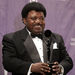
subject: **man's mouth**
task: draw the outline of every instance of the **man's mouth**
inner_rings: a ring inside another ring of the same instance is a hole
[[[38,28],[42,26],[38,25],[35,25],[35,27],[39,27]]]
[[[36,25],[32,28],[37,32],[41,32],[42,30],[42,26],[38,25]]]
[[[38,30],[43,28],[39,25],[37,25],[33,27]]]

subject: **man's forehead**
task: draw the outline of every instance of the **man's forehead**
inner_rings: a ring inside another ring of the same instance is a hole
[[[44,13],[42,11],[38,11],[32,10],[28,13],[28,15],[35,16],[35,15],[37,16],[41,15],[39,16],[44,16]]]

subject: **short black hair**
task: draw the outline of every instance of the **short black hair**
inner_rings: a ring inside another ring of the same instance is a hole
[[[39,12],[43,12],[44,13],[44,17],[46,17],[46,9],[45,8],[41,3],[37,2],[33,2],[26,4],[22,10],[21,14],[22,16],[22,18],[26,18],[27,17],[29,12],[32,10],[38,11]]]

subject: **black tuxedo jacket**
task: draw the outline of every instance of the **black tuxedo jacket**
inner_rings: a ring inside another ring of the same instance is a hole
[[[6,34],[3,38],[3,42],[2,40],[3,46],[3,51],[2,49],[3,53],[3,63],[4,67],[7,71],[12,72],[12,75],[27,75],[27,73],[29,69],[29,68],[32,63],[41,62],[41,60],[38,53],[36,48],[33,42],[31,37],[28,33],[26,29],[26,28],[23,29],[14,33]],[[51,41],[50,50],[50,62],[58,61],[64,68],[64,75],[72,68],[73,64],[71,59],[66,51],[66,48],[65,48],[63,40],[61,36],[57,34],[53,33],[51,33],[51,38],[50,36]],[[45,42],[46,40],[44,36],[43,39],[43,48],[44,58],[44,62],[47,62],[48,58],[47,60],[47,47]],[[56,43],[58,48],[57,49],[53,49],[53,44]],[[42,74],[35,73],[30,74],[33,75],[40,75]]]

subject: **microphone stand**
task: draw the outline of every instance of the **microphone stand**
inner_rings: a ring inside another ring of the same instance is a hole
[[[46,42],[47,48],[47,55],[48,59],[47,63],[48,63],[50,68],[52,68],[53,63],[52,65],[51,61],[52,55],[52,50],[51,52],[50,47],[51,43],[49,38],[48,37]],[[49,73],[45,73],[48,75],[52,75],[52,71],[52,69],[50,70],[51,72]]]
[[[48,62],[50,68],[51,68],[50,72],[51,71],[50,73],[45,73],[48,75],[52,75],[52,73],[56,73],[52,70],[52,66],[54,65],[52,62],[52,55],[53,49],[52,51],[50,50],[51,44],[51,40],[52,42],[51,37],[51,31],[50,30],[46,30],[45,33],[46,40],[45,41],[47,48],[47,53],[48,59],[47,64]]]

